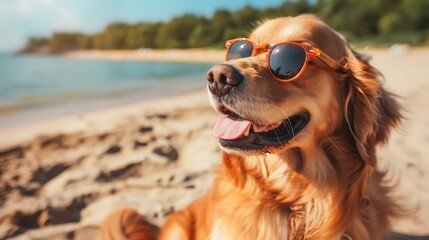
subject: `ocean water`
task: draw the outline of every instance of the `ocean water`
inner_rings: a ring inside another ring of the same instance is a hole
[[[206,83],[205,76],[206,72],[213,64],[170,63],[127,61],[69,59],[51,56],[13,55],[0,55],[0,120],[6,116],[24,111],[41,111],[54,108],[64,114],[76,112],[76,109],[94,106],[88,110],[95,109],[100,106],[105,106],[131,102],[189,91],[204,87]]]

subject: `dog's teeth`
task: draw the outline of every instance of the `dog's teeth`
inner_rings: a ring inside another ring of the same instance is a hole
[[[245,131],[243,135],[245,136],[249,136],[250,132],[250,127],[252,126],[249,126]]]

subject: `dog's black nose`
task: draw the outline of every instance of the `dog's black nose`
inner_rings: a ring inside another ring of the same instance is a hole
[[[227,94],[234,87],[240,84],[243,80],[244,76],[240,73],[233,67],[229,65],[224,64],[220,64],[213,67],[208,71],[206,76],[208,81],[208,85],[210,92],[220,97],[221,96]]]

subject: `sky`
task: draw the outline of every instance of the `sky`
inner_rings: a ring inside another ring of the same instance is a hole
[[[222,9],[235,10],[243,7],[249,5],[256,7],[272,7],[280,5],[285,0],[0,0],[0,52],[13,51],[18,49],[25,45],[28,37],[33,36],[37,37],[48,36],[55,31],[76,31],[88,33],[94,33],[100,31],[109,23],[116,21],[120,21],[130,23],[135,23],[141,21],[167,21],[174,17],[189,13],[209,17],[218,9]]]

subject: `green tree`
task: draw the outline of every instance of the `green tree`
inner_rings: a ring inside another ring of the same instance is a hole
[[[429,29],[429,0],[402,0],[401,3],[400,8],[403,12],[403,16],[404,16],[403,20],[407,22],[407,27],[410,29],[419,29],[417,30]]]
[[[79,33],[55,32],[52,36],[50,41],[50,45],[51,49],[53,52],[64,51],[75,50],[83,48],[86,48],[88,43],[87,43],[85,34]]]
[[[205,20],[203,21],[197,25],[195,27],[191,33],[188,38],[188,46],[191,47],[206,47],[211,45],[215,42],[213,38],[214,38],[213,33],[213,27],[210,23],[209,21]]]
[[[380,32],[385,34],[389,34],[399,30],[404,30],[406,25],[405,25],[403,21],[403,17],[400,12],[390,12],[382,17],[379,22],[378,25]]]
[[[238,10],[232,15],[233,25],[235,29],[238,36],[245,36],[249,34],[253,28],[257,25],[258,20],[258,10],[250,6],[247,6],[243,8]]]
[[[125,45],[127,49],[148,48],[155,48],[157,47],[156,42],[156,38],[161,24],[157,23],[156,24],[148,23],[140,23],[130,27],[126,37],[126,41]]]
[[[132,25],[119,22],[110,24],[101,32],[89,35],[78,33],[55,33],[49,38],[29,38],[25,50],[49,47],[54,51],[62,51],[78,49],[120,49],[155,48],[221,47],[229,39],[248,35],[253,28],[264,19],[282,16],[294,16],[304,13],[313,13],[319,16],[329,25],[351,39],[361,39],[365,37],[378,37],[379,41],[389,42],[396,41],[406,42],[414,44],[424,44],[429,42],[429,0],[317,0],[316,2],[307,0],[300,0],[290,1],[286,0],[277,7],[257,9],[250,6],[246,6],[235,11],[230,11],[222,9],[215,11],[211,19],[207,19],[202,17],[189,14],[177,17],[165,23],[139,23]]]
[[[306,0],[301,0],[294,2],[290,2],[286,1],[281,5],[280,6],[277,10],[279,16],[295,16],[304,13],[310,12],[311,8],[311,7]]]
[[[185,48],[190,47],[188,41],[188,37],[203,18],[188,14],[183,16],[172,19],[171,21],[161,26],[158,33],[156,40],[157,46],[163,48]]]
[[[124,49],[126,46],[126,40],[130,27],[129,25],[125,23],[117,22],[118,23],[113,23],[107,26],[103,33],[104,34],[103,39],[105,46],[110,49]]]
[[[222,44],[228,39],[228,35],[224,33],[229,29],[233,29],[236,27],[236,23],[234,21],[231,13],[227,10],[220,9],[222,10],[217,10],[214,14],[210,23],[211,27],[210,29],[212,30],[210,34],[211,38],[211,44],[217,44],[221,43]]]
[[[42,38],[30,37],[27,42],[26,48],[37,48],[47,46],[50,44],[50,39],[48,38]]]

